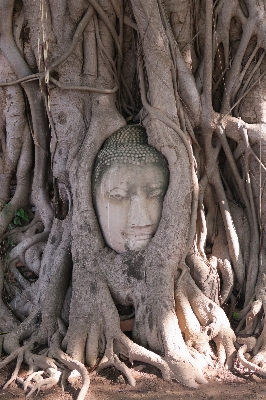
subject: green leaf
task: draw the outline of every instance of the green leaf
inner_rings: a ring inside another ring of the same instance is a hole
[[[13,222],[16,226],[20,226],[22,225],[22,221],[29,221],[28,216],[26,212],[23,208],[19,208],[14,212],[15,218],[14,216]]]
[[[239,317],[239,312],[234,312],[233,315],[233,319],[237,320]]]
[[[21,226],[22,225],[21,220],[22,219],[18,216],[16,216],[13,220],[14,225],[19,226]]]
[[[10,238],[8,238],[8,244],[9,248],[11,248],[15,247],[15,242]]]

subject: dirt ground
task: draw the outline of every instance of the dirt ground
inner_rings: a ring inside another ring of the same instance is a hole
[[[266,400],[266,380],[261,378],[249,371],[242,369],[236,361],[234,370],[229,372],[223,369],[207,370],[206,375],[209,383],[205,385],[201,385],[198,390],[186,388],[174,381],[170,383],[163,381],[158,370],[155,368],[145,364],[136,363],[133,367],[133,374],[136,381],[136,387],[129,386],[120,372],[113,368],[108,368],[99,374],[91,377],[91,387],[86,399],[91,400],[128,400],[132,399],[163,400],[188,400],[195,399],[199,400],[203,399],[210,400],[246,400],[250,399],[261,400]],[[80,378],[70,378],[63,393],[59,385],[55,387],[32,397],[45,400],[76,400],[81,384]],[[13,383],[9,389],[5,390],[0,390],[0,400],[25,399],[26,396],[20,385]],[[0,384],[1,388],[11,375],[15,364],[10,365],[5,369],[0,371]],[[21,376],[25,375],[26,370],[22,370]]]

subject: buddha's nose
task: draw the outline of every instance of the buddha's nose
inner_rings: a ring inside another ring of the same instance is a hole
[[[131,199],[129,212],[128,215],[128,226],[131,227],[141,227],[148,226],[152,224],[149,214],[145,199],[138,195],[134,195]]]

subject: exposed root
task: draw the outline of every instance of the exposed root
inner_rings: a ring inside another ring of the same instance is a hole
[[[17,362],[14,372],[13,372],[11,377],[8,381],[4,386],[3,389],[6,389],[10,384],[16,380],[22,363],[23,361],[23,354],[22,352],[18,355]]]
[[[24,357],[25,362],[29,365],[30,369],[29,367],[28,375],[32,372],[37,370],[41,368],[43,370],[52,369],[56,369],[57,367],[53,359],[45,355],[49,352],[46,349],[45,354],[35,354],[29,351],[26,351]]]
[[[23,388],[24,382],[24,381],[21,377],[17,377],[17,381],[16,379],[17,383],[19,383]],[[27,386],[28,389],[32,389],[34,386],[32,384],[28,383]]]
[[[40,380],[30,391],[26,396],[26,398],[32,397],[33,393],[37,391],[37,395],[38,394],[40,390],[46,390],[51,388],[56,385],[59,381],[61,375],[61,371],[57,371],[57,370],[51,368],[45,372],[51,375],[51,376],[47,378],[43,379]],[[40,377],[40,374],[37,375]]]
[[[43,232],[34,235],[30,237],[28,237],[24,240],[10,252],[10,257],[9,262],[11,262],[17,258],[22,256],[22,260],[23,262],[25,252],[32,246],[36,244],[44,241],[47,240],[50,232]]]
[[[23,390],[26,391],[27,391],[28,388],[32,389],[34,386],[30,384],[31,380],[33,380],[33,377],[36,381],[36,377],[43,376],[41,375],[45,372],[41,370],[41,371],[32,372],[23,382],[23,380],[19,381],[23,386]]]
[[[66,365],[71,370],[77,370],[81,375],[83,382],[82,388],[78,396],[78,400],[84,400],[89,387],[90,381],[86,367],[81,363],[79,361],[73,360],[58,347],[60,344],[60,336],[58,331],[52,338],[49,350],[46,350],[44,354],[34,354],[30,352],[31,348],[39,342],[41,342],[40,337],[38,341],[36,336],[32,336],[31,340],[26,344],[24,346],[17,349],[0,364],[0,368],[2,368],[17,357],[17,362],[16,367],[11,377],[4,387],[5,390],[12,382],[16,380],[22,385],[25,392],[28,388],[30,391],[26,397],[31,397],[35,392],[39,393],[40,390],[46,390],[56,385],[59,381],[62,374],[62,370],[59,370],[54,360],[49,357],[50,355],[58,360],[62,364]],[[21,365],[24,360],[29,366],[28,377],[24,380],[18,376]],[[43,374],[47,374],[48,378],[43,378]],[[45,355],[48,352],[48,356]]]
[[[111,354],[113,355],[109,358],[108,359],[105,355],[97,368],[96,372],[98,372],[108,367],[113,366],[120,371],[125,375],[127,379],[129,384],[134,387],[136,384],[136,382],[131,373],[130,369],[122,362],[121,362],[116,354]]]
[[[241,364],[246,368],[250,369],[250,370],[255,372],[262,376],[266,377],[266,370],[247,360],[246,359],[244,356],[244,355],[247,351],[248,347],[245,343],[238,351],[237,353],[237,357]]]
[[[182,285],[177,287],[175,293],[177,314],[180,322],[181,329],[185,334],[187,340],[191,340],[195,343],[195,337],[201,337],[203,345],[208,345],[209,340],[214,340],[217,347],[219,362],[225,364],[227,368],[231,368],[233,364],[233,358],[235,354],[235,346],[234,348],[235,336],[231,328],[228,320],[223,310],[215,303],[206,297],[199,289],[192,279],[190,275],[186,274],[183,279]]]
[[[116,338],[115,343],[117,348],[117,352],[124,355],[124,356],[129,358],[130,362],[134,362],[132,360],[145,362],[156,367],[161,371],[163,379],[167,381],[171,380],[172,376],[171,371],[166,361],[162,357],[151,351],[135,343],[128,338],[125,334],[122,333]]]
[[[262,302],[261,300],[257,300],[252,303],[250,311],[247,313],[246,320],[246,327],[244,331],[242,332],[248,335],[252,335],[253,334],[255,330],[257,325],[259,312],[261,311],[262,307]]]
[[[61,380],[61,388],[64,393],[65,389],[66,383],[71,374],[71,371],[67,370],[63,370]]]
[[[168,381],[172,379],[176,380],[185,386],[197,388],[199,383],[207,383],[202,373],[193,362],[193,358],[190,360],[183,359],[180,355],[173,357],[166,353],[164,357],[161,357],[155,353],[148,350],[143,347],[138,345],[130,340],[122,333],[116,338],[115,343],[119,353],[129,358],[129,361],[133,363],[133,360],[146,362],[157,367],[162,372],[162,376],[164,380]],[[126,374],[130,384],[133,384],[130,377]],[[117,366],[116,363],[111,365]],[[121,370],[119,364],[118,369]]]
[[[240,311],[238,316],[237,320],[241,321],[242,319],[246,318],[247,315],[251,308],[251,304],[248,304],[247,306]]]
[[[213,359],[215,358],[213,354],[210,349],[209,354],[208,353],[206,354],[200,352],[193,347],[189,347],[189,351],[192,356],[201,367],[202,369],[209,365],[209,366],[213,366]],[[187,344],[188,346],[188,343]],[[210,348],[210,345],[209,347]]]
[[[7,365],[11,362],[17,357],[19,357],[20,354],[24,354],[24,351],[27,346],[26,344],[25,346],[17,348],[16,350],[4,359],[4,360],[0,362],[0,369],[4,368]]]
[[[68,355],[62,351],[60,347],[61,341],[61,336],[58,330],[53,337],[51,341],[50,349],[49,351],[49,355],[57,359],[61,363],[71,370],[76,370],[80,373],[82,380],[82,387],[79,393],[77,400],[84,400],[89,388],[90,384],[90,378],[87,370],[83,363],[79,362],[81,361],[74,360]]]

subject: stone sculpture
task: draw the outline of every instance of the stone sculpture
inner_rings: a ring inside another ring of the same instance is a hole
[[[93,199],[98,219],[103,235],[108,246],[119,253],[129,250],[142,250],[146,248],[157,229],[161,215],[164,196],[168,187],[169,171],[165,157],[153,147],[149,145],[145,129],[139,125],[128,125],[121,128],[110,136],[105,142],[96,159],[92,180],[93,190]]]

